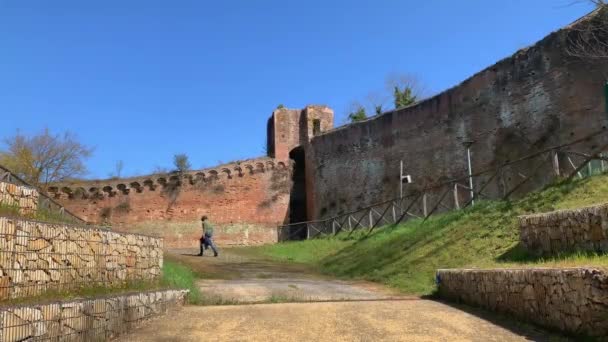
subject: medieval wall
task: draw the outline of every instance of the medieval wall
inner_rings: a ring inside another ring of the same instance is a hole
[[[93,223],[111,223],[115,231],[155,234],[165,237],[167,247],[193,247],[201,233],[200,218],[204,213],[216,226],[216,239],[219,245],[258,244],[277,242],[276,227],[284,223],[288,216],[289,194],[291,187],[291,165],[289,161],[280,161],[270,158],[260,158],[246,161],[223,165],[216,168],[189,172],[182,174],[153,175],[125,179],[58,184],[48,190],[70,211]]]
[[[276,109],[272,114],[268,124],[268,149],[269,155],[279,160],[288,160],[290,157],[290,152],[297,147],[306,145],[313,136],[329,130],[333,128],[333,110],[326,106],[320,105],[309,105],[302,109],[290,109],[284,108]]]
[[[473,76],[457,86],[429,99],[410,107],[386,113],[368,120],[339,128],[313,138],[306,151],[306,157],[308,214],[310,219],[325,218],[399,196],[399,161],[404,160],[406,174],[411,174],[413,181],[406,190],[421,188],[427,185],[466,175],[467,165],[466,150],[462,142],[475,141],[471,147],[473,172],[486,167],[500,164],[542,149],[579,138],[606,126],[608,122],[604,107],[603,87],[608,70],[608,63],[596,62],[592,63],[571,57],[565,53],[566,37],[572,28],[566,28],[550,35],[531,47],[522,50]],[[499,193],[504,185],[520,182],[516,173],[499,175],[485,193]],[[587,148],[598,146],[598,139],[584,143]]]

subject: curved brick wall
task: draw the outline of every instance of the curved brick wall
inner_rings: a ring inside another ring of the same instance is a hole
[[[600,60],[589,62],[566,55],[567,35],[581,23],[576,23],[546,37],[534,45],[518,51],[513,55],[479,72],[455,87],[410,107],[392,111],[365,121],[341,127],[314,137],[306,151],[307,162],[308,210],[311,219],[327,218],[398,197],[400,160],[404,161],[406,174],[412,175],[413,184],[408,184],[405,190],[416,188],[467,175],[467,156],[463,141],[475,141],[471,148],[473,172],[479,171],[545,148],[568,142],[595,132],[608,124],[605,108],[603,90],[608,72],[608,64]],[[504,169],[483,192],[489,196],[498,196],[521,181],[520,173],[527,174],[536,167],[537,161],[530,161],[515,168]],[[589,151],[607,141],[605,134],[602,139],[591,140],[577,146],[577,150]],[[540,177],[523,185],[519,191],[523,193],[533,190],[546,179]],[[538,173],[552,175],[551,164]],[[477,187],[484,179],[475,179]]]

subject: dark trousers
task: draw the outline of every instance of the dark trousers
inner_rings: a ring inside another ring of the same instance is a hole
[[[215,245],[211,236],[206,235],[200,238],[200,253],[202,256],[204,249],[208,249],[210,246],[216,256],[218,254],[217,249]]]

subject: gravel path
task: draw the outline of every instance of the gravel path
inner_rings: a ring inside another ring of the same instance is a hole
[[[366,282],[353,282],[341,281],[320,276],[301,266],[254,259],[224,249],[219,258],[194,256],[195,251],[181,250],[172,250],[171,255],[212,279],[201,280],[199,285],[209,302],[237,304],[242,305],[188,306],[166,317],[154,320],[122,337],[119,341],[329,341],[562,341],[566,339],[547,334],[541,330],[488,316],[485,312],[469,309],[465,311],[443,303],[412,297],[400,296],[379,285]],[[282,302],[273,304],[250,304],[258,302]]]

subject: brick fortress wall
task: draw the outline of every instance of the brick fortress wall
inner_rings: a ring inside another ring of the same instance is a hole
[[[220,166],[216,168],[189,172],[144,176],[126,179],[55,184],[48,191],[69,210],[89,222],[96,223],[111,223],[114,230],[126,232],[136,232],[164,236],[166,247],[194,247],[201,234],[200,217],[205,213],[216,226],[216,240],[219,245],[242,245],[272,243],[277,242],[278,237],[276,227],[284,223],[288,214],[289,196],[291,185],[290,161],[280,161],[273,158],[259,158]]]
[[[363,122],[347,125],[313,138],[306,151],[308,213],[311,219],[326,218],[397,197],[399,193],[399,161],[404,160],[406,174],[411,174],[414,183],[406,186],[406,191],[467,175],[467,162],[464,141],[475,141],[471,147],[473,172],[503,163],[545,148],[568,142],[596,131],[607,125],[603,89],[608,73],[608,64],[599,60],[591,62],[568,56],[565,51],[568,34],[581,23],[576,23],[569,27],[551,34],[533,46],[522,50],[473,76],[457,86],[410,107],[386,113]],[[530,161],[529,165],[521,164],[521,169],[499,175],[484,192],[498,194],[520,181],[519,172],[532,169],[537,161]],[[582,150],[596,147],[605,141],[594,140],[576,147]],[[522,192],[530,191],[536,183],[530,182],[522,188]]]

